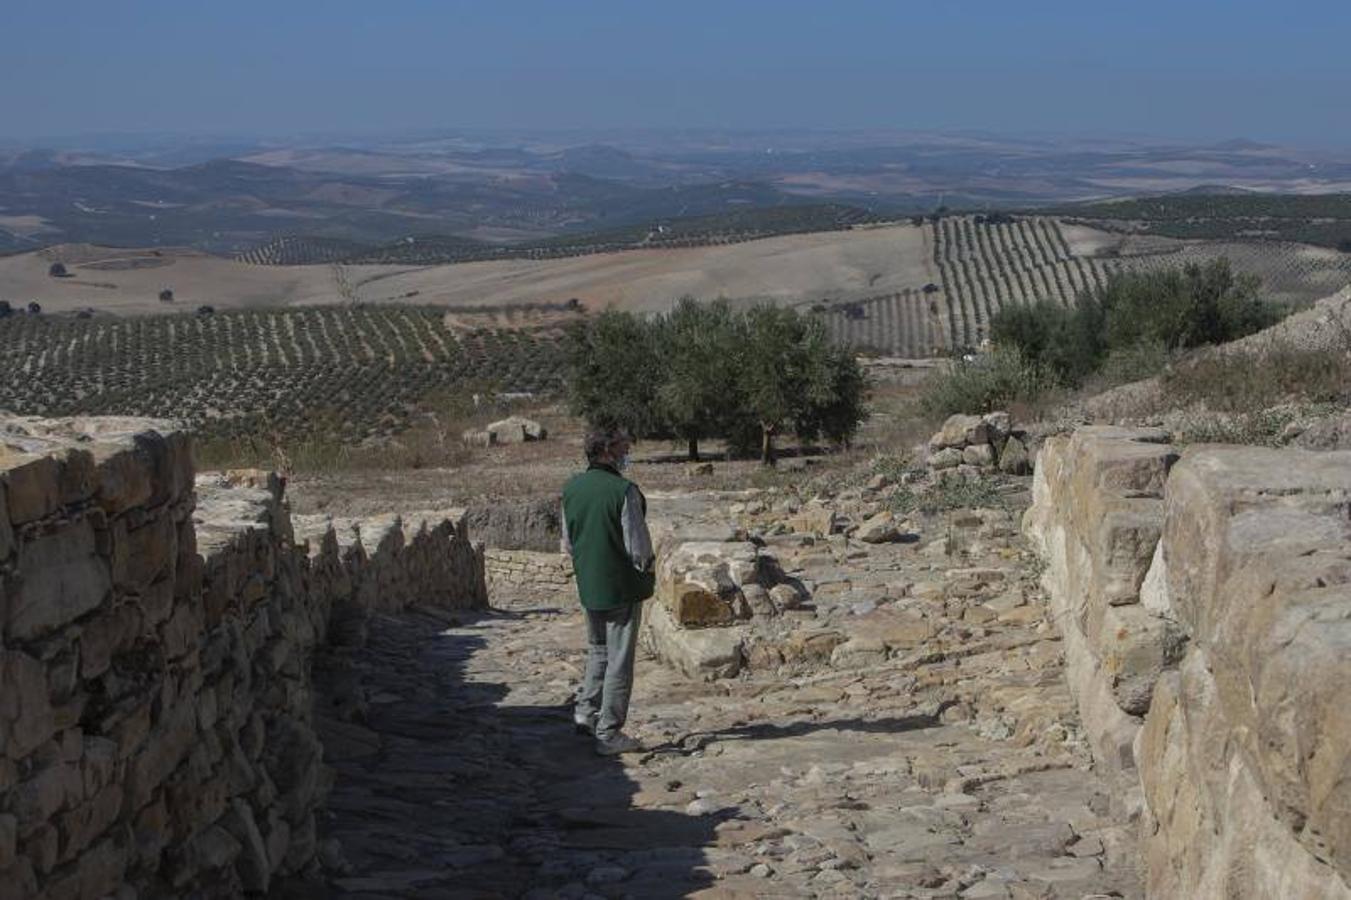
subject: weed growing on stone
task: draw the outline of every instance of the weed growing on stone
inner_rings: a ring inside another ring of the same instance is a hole
[[[1001,482],[996,478],[979,477],[970,479],[946,478],[921,485],[901,485],[892,495],[889,501],[889,507],[893,513],[903,515],[917,513],[929,515],[960,509],[979,508],[1004,508],[1007,504],[1007,499],[1000,489]]]

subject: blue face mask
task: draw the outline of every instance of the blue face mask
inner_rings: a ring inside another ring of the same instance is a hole
[[[617,470],[622,472],[629,468],[630,460],[629,454],[625,454],[617,461],[616,466]]]

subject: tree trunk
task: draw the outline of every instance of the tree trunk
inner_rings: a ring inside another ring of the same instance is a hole
[[[688,460],[692,462],[699,462],[698,437],[690,437],[688,440]]]
[[[773,429],[762,426],[762,454],[761,461],[763,465],[774,466],[776,463],[773,441]]]

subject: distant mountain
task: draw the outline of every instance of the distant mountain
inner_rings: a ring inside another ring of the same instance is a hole
[[[1207,196],[1244,196],[1262,193],[1251,188],[1220,184],[1205,184],[1175,192],[1174,196],[1186,196],[1190,195]]]
[[[34,238],[46,243],[83,242],[118,246],[189,246],[230,255],[264,244],[274,237],[302,233],[313,238],[380,245],[414,234],[467,235],[483,233],[528,239],[691,216],[714,215],[747,208],[781,206],[801,199],[769,185],[745,181],[651,188],[569,172],[507,179],[466,175],[384,177],[340,175],[223,158],[174,169],[101,165],[62,166],[42,154],[0,168],[0,205],[7,218],[0,221],[0,246],[32,247]],[[5,232],[6,221],[41,222],[40,234],[18,236]]]
[[[286,235],[380,247],[411,235],[435,234],[501,243],[531,242],[682,217],[721,215],[748,208],[776,209],[804,203],[839,204],[876,214],[902,215],[945,208],[982,211],[1145,195],[1339,190],[1351,181],[1351,152],[1303,151],[1239,139],[1206,145],[1119,139],[1000,138],[996,135],[881,132],[836,133],[783,130],[753,132],[698,131],[549,135],[453,133],[396,138],[362,137],[288,141],[215,138],[195,140],[115,138],[0,149],[0,249],[67,241],[143,246],[184,244],[230,255]]]

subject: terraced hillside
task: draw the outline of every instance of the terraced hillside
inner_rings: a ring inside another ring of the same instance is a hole
[[[184,419],[206,437],[323,435],[350,443],[399,432],[438,398],[474,383],[509,391],[548,392],[558,387],[561,368],[558,329],[447,329],[442,308],[331,306],[197,315],[180,314],[126,319],[12,315],[0,320],[0,365],[11,375],[0,381],[0,407],[24,414],[132,414]]]
[[[1030,304],[1046,298],[1065,305],[1073,304],[1081,291],[1101,285],[1109,272],[1124,265],[1121,260],[1092,256],[1097,246],[1087,245],[1088,253],[1076,253],[1054,218],[965,215],[924,222],[924,252],[931,257],[927,268],[934,280],[889,293],[814,305],[837,340],[862,350],[912,357],[926,357],[977,345],[987,336],[990,320],[999,309],[1010,304]],[[911,263],[909,270],[917,275],[922,270]]]
[[[1269,240],[1184,240],[1159,235],[1110,232],[1048,216],[960,215],[924,222],[924,247],[932,256],[933,282],[888,293],[815,305],[837,339],[861,350],[916,357],[976,346],[987,337],[992,318],[1003,306],[1048,301],[1071,306],[1083,292],[1103,285],[1109,274],[1119,271],[1149,271],[1227,258],[1236,270],[1261,278],[1263,297],[1275,303],[1301,306],[1351,284],[1351,253],[1308,244]]]
[[[900,292],[827,306],[818,304],[815,309],[825,320],[833,340],[863,352],[914,358],[925,358],[943,354],[950,345],[941,306],[944,302],[942,292],[936,289],[926,293],[923,289],[908,289]]]
[[[1071,306],[1080,292],[1101,284],[1111,264],[1102,260],[1074,256],[1056,221],[1042,216],[993,221],[981,216],[945,217],[935,224],[934,255],[945,286],[947,336],[950,346],[973,346],[986,337],[992,316],[1005,305],[1033,303],[1045,299]]]

